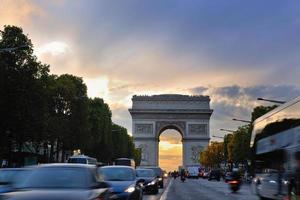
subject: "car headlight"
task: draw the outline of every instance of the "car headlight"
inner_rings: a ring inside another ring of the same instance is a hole
[[[135,191],[135,187],[133,186],[128,187],[125,191],[125,192],[130,193],[131,193]]]
[[[156,183],[156,181],[154,180],[149,183],[146,185],[155,185]]]
[[[163,180],[161,179],[163,178],[158,178],[159,181]]]

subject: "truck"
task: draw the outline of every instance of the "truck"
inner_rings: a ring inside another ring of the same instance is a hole
[[[187,170],[188,174],[188,178],[197,178],[198,180],[199,176],[199,175],[201,167],[200,165],[197,165],[193,166],[188,166],[186,170]]]

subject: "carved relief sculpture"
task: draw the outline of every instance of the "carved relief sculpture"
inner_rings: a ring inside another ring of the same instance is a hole
[[[207,125],[205,124],[189,124],[188,129],[189,127],[189,135],[197,135],[206,136],[207,134]]]
[[[200,159],[200,155],[201,151],[205,148],[201,146],[192,146],[191,149],[192,153],[191,155],[191,159],[193,162],[198,164]]]
[[[136,124],[135,127],[135,133],[138,134],[152,134],[153,132],[153,125],[151,124]]]

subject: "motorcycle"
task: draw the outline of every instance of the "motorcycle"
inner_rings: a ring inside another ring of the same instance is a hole
[[[231,191],[236,192],[240,189],[241,183],[241,181],[239,180],[232,180],[228,181],[228,183],[230,187]]]

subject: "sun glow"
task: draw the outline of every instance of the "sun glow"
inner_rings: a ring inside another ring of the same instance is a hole
[[[88,78],[84,79],[85,82],[87,86],[88,94],[89,97],[99,97],[105,99],[103,100],[107,100],[108,98],[109,89],[108,86],[109,81],[108,80],[106,77],[97,77],[99,78],[90,79]]]
[[[159,166],[165,170],[170,171],[177,170],[178,166],[182,165],[182,149],[181,136],[177,131],[167,130],[168,131],[164,132],[160,138],[159,147]]]

